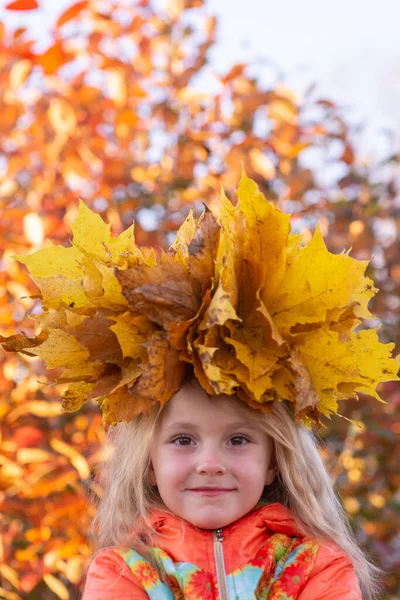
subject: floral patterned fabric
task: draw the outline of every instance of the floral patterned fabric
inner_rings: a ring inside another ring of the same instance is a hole
[[[253,559],[227,575],[229,599],[252,600],[294,600],[304,587],[313,568],[316,555],[320,545],[316,540],[305,541],[289,535],[277,533],[273,534]],[[167,552],[157,547],[149,549],[157,570],[137,552],[128,548],[118,548],[114,550],[122,557],[143,589],[151,600],[215,600],[219,598],[217,582],[213,574],[189,562],[174,562]]]

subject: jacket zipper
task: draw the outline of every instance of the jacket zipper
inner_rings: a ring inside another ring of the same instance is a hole
[[[220,600],[229,600],[229,599],[226,570],[225,569],[223,547],[222,543],[224,539],[222,529],[218,529],[213,532],[213,536],[214,556],[216,568],[218,589],[219,591],[219,596]]]

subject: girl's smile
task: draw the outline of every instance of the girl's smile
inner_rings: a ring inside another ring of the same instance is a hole
[[[234,490],[235,489],[223,488],[218,488],[208,487],[210,488],[205,487],[202,487],[198,488],[193,488],[186,491],[205,496],[210,496],[210,497],[222,495],[233,492]]]
[[[187,382],[167,404],[157,430],[151,452],[150,482],[156,486],[165,506],[175,514],[197,526],[206,529],[221,528],[248,513],[260,499],[265,485],[271,483],[275,473],[272,463],[273,444],[271,439],[258,425],[241,401],[233,397],[224,396],[210,397],[197,383]]]

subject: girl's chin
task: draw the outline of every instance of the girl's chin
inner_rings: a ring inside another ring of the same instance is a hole
[[[193,525],[202,529],[211,530],[221,529],[225,527],[235,521],[239,517],[233,516],[230,519],[226,514],[226,510],[224,515],[217,515],[214,510],[214,515],[200,515],[198,514],[185,516],[183,517]]]

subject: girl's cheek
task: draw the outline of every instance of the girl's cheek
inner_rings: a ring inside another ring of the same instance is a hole
[[[168,462],[168,471],[169,471],[176,476],[178,474],[190,468],[192,461],[190,457],[182,453],[176,452],[172,452],[167,454],[163,460],[165,467]]]

